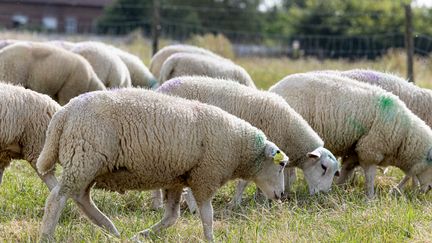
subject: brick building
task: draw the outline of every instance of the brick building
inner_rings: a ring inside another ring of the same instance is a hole
[[[104,7],[110,4],[114,0],[0,0],[0,28],[8,28],[6,29],[21,28],[43,30],[55,32],[76,33],[85,33],[95,31],[96,19],[102,15]]]

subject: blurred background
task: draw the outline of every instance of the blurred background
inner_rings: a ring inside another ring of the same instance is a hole
[[[88,39],[106,39],[110,42],[128,45],[138,40],[148,46],[139,51],[139,47],[132,47],[147,62],[153,52],[167,44],[181,42],[205,47],[229,58],[255,57],[299,59],[328,60],[343,59],[348,62],[357,61],[391,61],[397,68],[385,66],[378,69],[385,71],[397,72],[413,81],[417,61],[429,64],[429,54],[432,50],[432,0],[382,0],[378,1],[366,0],[362,1],[354,0],[0,0],[0,25],[2,38],[20,38],[19,33],[27,33],[36,38],[79,40]],[[419,77],[425,82],[424,75],[419,72]]]

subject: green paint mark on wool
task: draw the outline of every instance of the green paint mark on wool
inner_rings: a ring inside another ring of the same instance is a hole
[[[254,140],[254,146],[255,152],[258,152],[259,154],[256,158],[254,162],[254,165],[256,169],[256,171],[255,173],[261,170],[263,161],[264,161],[264,150],[263,152],[265,145],[266,137],[262,131],[259,131],[255,133]]]
[[[349,117],[348,120],[347,119],[349,125],[353,127],[355,131],[359,134],[364,134],[366,132],[366,128],[355,118],[353,117]]]
[[[260,131],[255,134],[255,149],[259,151],[260,150],[265,146],[266,137],[263,132]]]
[[[378,100],[379,104],[379,108],[380,112],[383,117],[385,121],[390,121],[394,119],[396,115],[396,110],[395,101],[393,97],[385,96],[387,95],[381,95]]]
[[[385,111],[390,111],[394,105],[394,100],[390,97],[382,96],[379,98],[379,102],[380,108],[381,110],[387,112]]]

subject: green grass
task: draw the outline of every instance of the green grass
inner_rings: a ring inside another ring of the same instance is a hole
[[[297,180],[290,200],[280,204],[275,203],[271,206],[257,205],[253,199],[254,186],[250,186],[244,196],[245,200],[241,209],[227,210],[227,202],[231,199],[234,189],[232,182],[219,191],[213,202],[215,212],[214,225],[216,241],[239,242],[312,242],[316,241],[339,242],[397,242],[404,241],[427,242],[432,240],[432,193],[424,195],[408,189],[403,195],[395,196],[389,195],[388,191],[402,178],[402,173],[394,168],[386,175],[378,174],[376,182],[377,200],[367,201],[363,192],[364,181],[361,172],[352,185],[345,189],[334,187],[332,193],[310,197],[303,179]],[[163,212],[150,210],[150,192],[128,192],[123,195],[93,189],[92,195],[99,208],[112,219],[122,235],[121,239],[114,238],[93,225],[81,215],[76,207],[70,199],[62,215],[56,231],[56,239],[60,242],[125,242],[137,232],[146,228],[161,219]],[[49,191],[36,176],[31,167],[24,161],[14,161],[5,174],[0,189],[0,242],[37,241],[38,230],[43,214],[44,203]],[[330,60],[320,61],[312,58],[308,59],[294,60],[283,58],[236,58],[235,61],[246,68],[260,88],[266,89],[285,76],[293,73],[325,69],[335,69],[370,68],[405,75],[405,56],[400,52],[394,51],[376,61],[362,60],[357,61],[339,60]],[[181,217],[174,226],[151,239],[155,241],[172,242],[201,242],[203,238],[201,222],[198,217],[189,213],[183,208]],[[108,42],[137,54],[148,64],[150,60],[150,42],[139,37],[127,39],[103,39]],[[429,59],[416,57],[415,76],[422,87],[431,87],[432,70]],[[42,40],[55,37],[28,33],[0,32],[0,38],[10,38]],[[69,40],[86,40],[86,36],[71,36]]]
[[[240,242],[333,241],[368,241],[396,242],[403,241],[427,241],[432,239],[432,194],[420,194],[408,189],[405,194],[396,196],[387,193],[403,175],[398,169],[392,169],[389,175],[377,175],[377,184],[378,198],[372,201],[366,201],[363,190],[363,176],[358,175],[351,186],[345,189],[334,187],[331,193],[310,197],[302,178],[296,182],[291,199],[281,204],[259,205],[253,199],[254,186],[249,187],[242,207],[232,210],[227,209],[227,203],[231,198],[234,189],[233,182],[222,188],[216,196],[213,203],[215,212],[214,226],[216,241]],[[122,234],[122,239],[116,239],[105,233],[82,216],[71,200],[63,212],[56,233],[56,240],[63,242],[75,242],[126,241],[136,233],[150,226],[162,217],[162,211],[153,211],[149,209],[150,197],[149,192],[129,192],[123,195],[93,189],[92,195],[99,208],[111,218]],[[14,161],[6,173],[0,192],[0,241],[37,241],[38,229],[43,213],[44,200],[48,194],[48,191],[25,161]],[[181,217],[174,226],[152,238],[157,241],[198,242],[203,240],[201,223],[198,216],[192,215],[183,207]]]

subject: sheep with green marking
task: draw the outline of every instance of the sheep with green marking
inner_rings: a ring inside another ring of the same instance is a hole
[[[266,91],[262,91],[236,83],[231,81],[206,77],[195,76],[174,78],[160,86],[157,91],[166,94],[198,101],[219,107],[233,115],[245,120],[260,129],[275,143],[290,156],[290,167],[297,167],[303,170],[307,182],[309,187],[310,194],[314,194],[322,191],[327,192],[330,188],[335,174],[337,175],[339,171],[339,163],[330,151],[324,148],[324,143],[321,139],[302,117],[290,107],[284,99],[277,95]],[[239,205],[241,201],[241,196],[248,182],[240,182],[238,186],[233,202],[235,205]],[[287,193],[291,186],[286,180],[285,188]],[[289,176],[285,175],[285,179],[293,179]]]
[[[305,73],[288,76],[270,88],[270,91],[280,95],[306,120],[323,139],[326,145],[336,156],[347,157],[343,163],[358,164],[365,170],[367,196],[370,198],[374,196],[374,179],[376,171],[376,166],[385,166],[392,165],[398,167],[410,176],[418,176],[423,192],[429,190],[432,185],[432,131],[423,121],[410,111],[398,97],[378,87],[358,82],[354,80],[337,75],[325,73]],[[345,172],[340,177],[348,176]]]
[[[351,78],[355,80],[377,86],[398,96],[406,105],[411,111],[424,121],[430,127],[432,127],[432,90],[421,88],[396,75],[372,70],[362,69],[353,69],[355,70],[341,71],[332,70],[320,71],[326,73],[338,75],[345,77]],[[356,167],[354,164],[345,163],[344,170],[350,170],[348,171],[344,171],[344,174],[352,174],[352,170]],[[408,181],[409,177],[405,177],[398,185],[397,188],[402,189]],[[349,178],[345,177],[341,177],[338,181],[339,184],[343,184]],[[414,184],[418,184],[416,181]]]
[[[72,197],[85,215],[99,226],[118,236],[119,232],[111,221],[97,209],[90,197],[90,190],[93,186],[114,191],[123,192],[127,190],[151,190],[163,188],[165,193],[165,213],[163,219],[149,229],[138,233],[136,240],[153,232],[157,232],[174,224],[180,213],[180,197],[184,186],[192,189],[198,205],[206,239],[213,240],[213,213],[211,201],[217,190],[229,180],[237,178],[254,181],[269,199],[280,199],[284,191],[284,168],[289,158],[274,144],[267,139],[263,132],[245,121],[230,114],[219,108],[198,102],[170,96],[143,89],[126,88],[107,91],[90,92],[75,98],[54,115],[49,125],[45,144],[37,162],[38,171],[42,174],[50,172],[58,161],[63,168],[61,179],[47,199],[40,235],[44,238],[51,238],[67,200]]]

